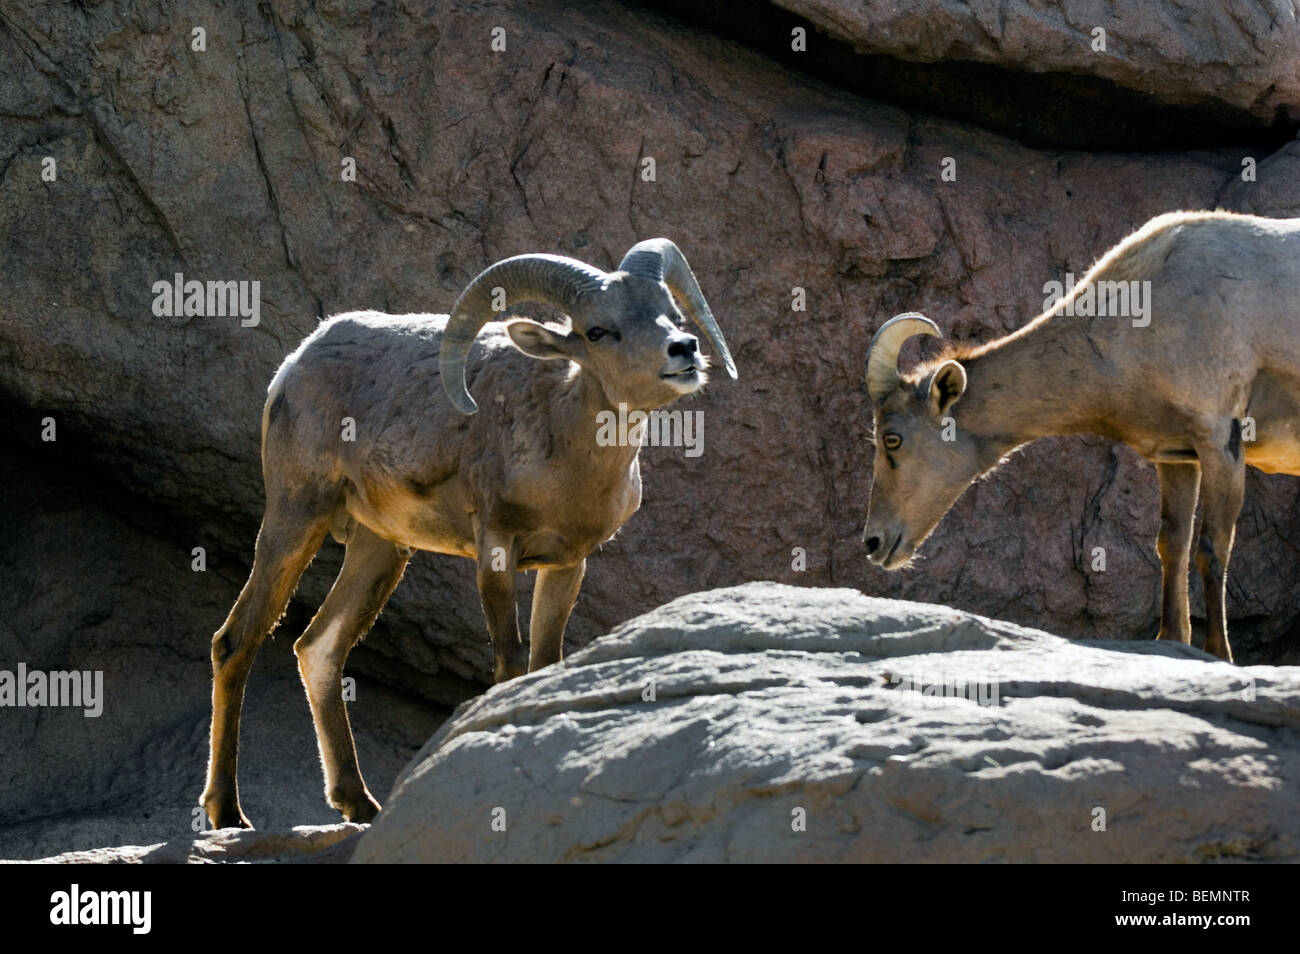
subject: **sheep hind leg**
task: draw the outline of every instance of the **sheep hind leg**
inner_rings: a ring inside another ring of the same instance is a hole
[[[250,575],[226,621],[213,637],[211,651],[213,678],[210,753],[206,785],[200,800],[214,828],[253,827],[240,807],[237,783],[238,741],[242,704],[249,671],[263,641],[279,621],[300,578],[322,544],[328,525],[328,509],[300,503],[283,502],[268,505],[257,539],[253,566]]]
[[[564,630],[581,587],[585,569],[585,559],[571,567],[545,568],[538,571],[531,613],[529,671],[534,671],[562,660]]]
[[[1161,520],[1157,549],[1162,567],[1162,608],[1160,629],[1156,639],[1174,640],[1187,644],[1191,643],[1191,629],[1188,587],[1190,551],[1200,479],[1199,467],[1194,463],[1159,463],[1157,467],[1161,493]]]
[[[311,708],[324,775],[326,800],[350,822],[368,823],[379,811],[379,805],[366,787],[359,768],[355,744],[343,696],[343,668],[349,653],[372,625],[403,575],[412,551],[382,538],[358,524],[347,545],[343,566],[320,609],[294,647],[304,688]]]
[[[1201,488],[1202,524],[1196,555],[1197,566],[1204,584],[1207,618],[1206,651],[1231,663],[1232,655],[1227,634],[1226,601],[1227,570],[1233,544],[1236,524],[1244,498],[1245,466],[1239,454],[1231,454],[1231,442],[1228,449],[1217,447],[1198,448],[1202,474]]]

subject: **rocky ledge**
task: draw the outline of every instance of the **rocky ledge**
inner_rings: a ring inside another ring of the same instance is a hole
[[[853,590],[754,583],[685,596],[621,626],[555,667],[495,687],[459,708],[405,768],[373,826],[335,825],[252,832],[225,829],[157,845],[68,853],[45,861],[83,863],[593,861],[664,862],[1184,862],[1300,860],[1300,822],[1293,781],[1300,776],[1300,668],[1236,667],[1177,643],[1071,640],[949,608],[866,596]]]
[[[413,760],[352,858],[354,862],[515,861],[770,862],[1117,862],[1295,861],[1300,855],[1300,820],[1293,781],[1300,776],[1300,668],[1234,667],[1181,644],[1123,641],[1076,641],[938,606],[867,597],[856,591],[757,583],[685,596],[619,627],[561,665],[494,688],[460,708]]]
[[[347,861],[355,845],[355,837],[367,828],[363,825],[341,823],[332,825],[300,826],[285,830],[252,831],[233,828],[206,832],[153,845],[115,847],[69,852],[31,862],[16,863],[119,864],[296,863],[342,863]]]

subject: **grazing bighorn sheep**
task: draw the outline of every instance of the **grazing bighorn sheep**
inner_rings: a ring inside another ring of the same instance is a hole
[[[1244,489],[1245,465],[1271,473],[1300,474],[1300,219],[1279,220],[1220,212],[1179,212],[1156,217],[1105,254],[1072,292],[1020,330],[981,346],[950,345],[937,357],[902,375],[896,362],[903,342],[917,334],[943,337],[934,323],[916,313],[896,316],[880,328],[869,347],[866,384],[874,405],[876,459],[863,542],[872,561],[890,570],[902,567],[966,488],[1018,446],[1049,435],[1092,433],[1127,444],[1157,467],[1162,500],[1157,550],[1164,570],[1160,638],[1191,642],[1188,594],[1189,553],[1199,488],[1203,519],[1195,561],[1204,583],[1208,624],[1206,650],[1231,662],[1225,607],[1226,572]],[[1141,323],[1118,317],[1070,315],[1081,295],[1129,287],[1105,283],[1147,282],[1149,311]]]
[[[572,259],[541,254],[512,257],[485,269],[463,292],[449,316],[348,313],[327,320],[286,359],[270,385],[262,419],[262,451],[266,504],[250,577],[212,643],[213,697],[210,762],[202,803],[215,827],[250,827],[236,794],[239,716],[248,672],[262,640],[273,629],[328,531],[347,546],[342,568],[321,608],[294,647],[313,716],[329,802],[349,821],[368,822],[380,808],[362,780],[341,688],[345,657],[373,623],[417,549],[476,559],[477,581],[500,681],[561,660],[564,630],[581,585],[587,556],[626,522],[642,501],[637,446],[603,446],[597,439],[597,414],[619,407],[650,412],[704,386],[706,365],[696,337],[681,330],[683,313],[706,333],[730,378],[737,375],[726,342],[684,257],[671,241],[657,238],[635,245],[611,274]],[[560,308],[571,319],[567,327],[513,319],[479,337],[493,310],[536,301]],[[529,655],[521,642],[515,599],[515,571],[538,570],[532,607]],[[467,390],[466,368],[485,404],[482,414]]]

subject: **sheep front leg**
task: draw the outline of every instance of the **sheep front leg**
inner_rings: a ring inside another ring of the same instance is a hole
[[[562,660],[564,631],[581,586],[585,571],[585,559],[570,567],[546,568],[538,571],[533,600],[530,625],[530,645],[529,671],[534,671]]]
[[[477,584],[495,658],[494,680],[499,683],[527,672],[528,656],[520,635],[515,590],[518,554],[512,542],[500,541],[484,538],[478,548]]]
[[[1157,468],[1161,493],[1161,519],[1157,548],[1162,567],[1162,612],[1160,629],[1156,639],[1176,640],[1188,645],[1191,641],[1191,626],[1188,596],[1188,580],[1191,544],[1201,472],[1196,464],[1160,463]]]
[[[1235,533],[1235,526],[1244,498],[1244,468],[1239,439],[1234,443],[1231,439],[1225,447],[1198,447],[1202,476],[1202,526],[1197,549],[1197,566],[1204,584],[1207,619],[1206,651],[1231,663],[1232,656],[1227,635],[1226,602],[1227,570]]]

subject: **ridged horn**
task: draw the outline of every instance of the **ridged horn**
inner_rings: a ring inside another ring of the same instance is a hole
[[[638,242],[627,252],[619,266],[619,270],[665,284],[689,319],[701,329],[709,339],[729,377],[737,379],[737,369],[723,335],[684,256],[673,242],[664,237]]]
[[[572,258],[545,254],[528,254],[508,258],[491,265],[470,282],[454,305],[442,339],[440,357],[440,375],[444,391],[457,409],[468,416],[477,410],[477,404],[468,392],[465,375],[465,365],[472,344],[485,323],[493,319],[492,302],[494,288],[503,288],[507,307],[524,302],[541,302],[569,312],[581,297],[602,290],[607,276],[605,272]]]
[[[873,337],[868,350],[866,377],[867,390],[873,401],[882,401],[897,385],[899,380],[898,357],[904,343],[912,337],[921,334],[943,338],[940,329],[929,319],[918,313],[904,313],[891,318],[880,327]]]

